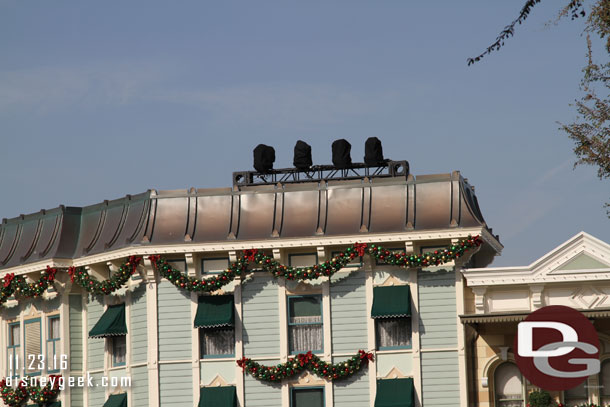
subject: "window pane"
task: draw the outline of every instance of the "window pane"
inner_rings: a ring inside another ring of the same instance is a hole
[[[496,369],[494,374],[495,378],[495,384],[496,402],[499,407],[519,407],[523,406],[522,378],[517,366],[513,363],[504,363]]]
[[[112,336],[112,341],[113,365],[122,365],[126,363],[126,336],[122,335],[120,336]]]
[[[290,349],[291,353],[313,351],[320,351],[323,349],[322,338],[322,325],[318,324],[314,325],[291,325],[289,334]]]
[[[60,337],[60,319],[56,317],[52,317],[54,318],[49,318],[49,338],[47,339],[59,339]]]
[[[204,273],[217,274],[229,268],[229,258],[222,258],[220,259],[203,259],[201,263],[202,265],[202,272]]]
[[[324,407],[324,394],[323,389],[292,389],[292,407]]]
[[[289,256],[289,265],[293,267],[308,267],[317,264],[317,254],[295,254]]]
[[[200,328],[201,358],[205,355],[231,355],[235,353],[234,327],[222,328],[208,329]]]
[[[38,362],[39,358],[42,353],[41,344],[41,320],[37,320],[31,322],[25,323],[25,355],[26,373],[34,373],[40,371]],[[35,363],[31,363],[33,359]]]
[[[401,318],[376,318],[377,336],[377,340],[378,348],[399,347],[407,347],[411,345],[411,319],[407,317]]]
[[[10,325],[9,330],[9,346],[19,346],[20,344],[20,327],[19,323],[14,325]]]
[[[299,317],[321,316],[321,310],[320,297],[293,297],[289,299],[289,308],[290,318]]]

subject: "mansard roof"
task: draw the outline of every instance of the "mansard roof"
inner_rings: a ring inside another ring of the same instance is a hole
[[[610,244],[604,242],[585,232],[581,232],[527,266],[515,267],[504,267],[474,268],[464,270],[463,274],[467,281],[467,286],[481,286],[542,283],[576,281],[603,280],[610,280]]]
[[[315,182],[295,184],[238,187],[222,189],[197,189],[166,191],[150,190],[146,192],[81,208],[64,206],[3,221],[0,227],[0,269],[56,258],[73,259],[132,246],[184,244],[331,236],[345,236],[463,228],[487,228],[473,189],[458,171],[446,174],[341,181]]]

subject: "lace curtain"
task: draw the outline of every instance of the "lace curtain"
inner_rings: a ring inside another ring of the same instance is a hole
[[[230,355],[235,353],[234,328],[200,329],[202,347],[201,351],[202,355]]]
[[[523,387],[521,374],[517,367],[514,363],[504,363],[496,369],[494,375],[495,379],[496,401],[496,405],[499,407],[523,407],[524,403],[523,398]]]
[[[310,350],[315,351],[320,351],[323,349],[321,316],[304,316],[300,317],[290,317],[290,348],[291,352],[306,352]]]
[[[392,347],[406,347],[411,345],[411,319],[407,317],[401,318],[377,318],[377,343],[379,348]]]

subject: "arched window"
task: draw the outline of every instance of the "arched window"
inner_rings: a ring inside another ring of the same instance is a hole
[[[600,392],[601,404],[604,405],[610,404],[610,359],[607,359],[602,362],[599,377]]]
[[[495,371],[494,376],[495,404],[496,407],[524,407],[523,381],[522,376],[518,368],[514,363],[506,362],[498,366]]]

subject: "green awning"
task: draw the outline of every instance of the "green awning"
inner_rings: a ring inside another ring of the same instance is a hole
[[[400,379],[377,379],[377,388],[374,407],[414,407],[414,393],[413,378],[402,378]]]
[[[371,318],[403,317],[411,315],[411,309],[410,290],[408,285],[404,285],[402,286],[392,286],[374,287],[374,295],[371,313]]]
[[[200,390],[200,399],[198,407],[237,407],[236,386],[224,386],[222,387],[202,387]]]
[[[127,329],[125,319],[125,304],[114,305],[109,306],[102,316],[91,330],[90,329],[89,336],[91,338],[100,338],[112,336],[127,335]]]
[[[61,403],[60,401],[56,401],[52,403],[47,405],[47,407],[61,407]]]
[[[125,393],[120,393],[122,394],[112,395],[110,396],[103,406],[104,407],[127,407],[127,394]]]
[[[216,296],[200,296],[198,300],[198,307],[194,322],[195,328],[208,328],[228,326],[234,326],[234,299],[233,295],[218,295]]]

